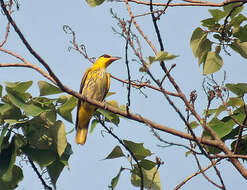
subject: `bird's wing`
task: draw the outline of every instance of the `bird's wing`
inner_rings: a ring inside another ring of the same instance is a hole
[[[106,77],[107,87],[105,93],[103,97],[103,98],[102,102],[104,100],[106,96],[109,91],[110,85],[110,74],[108,73],[107,72]]]
[[[79,93],[81,94],[86,80],[88,74],[91,69],[92,68],[88,68],[85,72],[81,81]],[[76,124],[76,130],[78,126],[79,109],[81,105],[81,100],[78,99],[77,109]]]

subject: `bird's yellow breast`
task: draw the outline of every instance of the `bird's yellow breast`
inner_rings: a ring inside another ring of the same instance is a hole
[[[107,73],[105,69],[99,69],[95,70],[90,70],[85,81],[84,87],[81,94],[92,99],[94,99],[98,101],[103,101],[108,89],[108,84]],[[85,102],[83,102],[84,106],[90,108],[91,110],[92,106]]]

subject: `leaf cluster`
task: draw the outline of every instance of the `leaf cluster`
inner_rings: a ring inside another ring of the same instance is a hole
[[[1,100],[0,107],[0,128],[1,132],[0,141],[0,186],[4,189],[14,189],[23,178],[23,173],[21,168],[16,163],[16,158],[20,156],[20,159],[27,157],[39,165],[41,169],[46,168],[50,177],[52,184],[56,187],[56,182],[64,167],[64,166],[69,167],[68,160],[72,153],[71,145],[67,142],[65,126],[63,122],[57,118],[58,113],[63,118],[72,123],[72,117],[71,112],[76,105],[77,101],[75,97],[62,95],[58,98],[49,98],[44,96],[57,94],[62,92],[60,89],[44,81],[39,81],[38,84],[40,92],[40,96],[34,97],[27,91],[31,86],[33,82],[31,80],[26,82],[5,82],[6,95],[2,96],[3,87],[0,85],[0,96]]]
[[[244,25],[244,23],[247,19],[241,12],[243,10],[243,6],[235,7],[239,4],[230,4],[223,7],[223,10],[215,9],[210,9],[209,11],[212,17],[202,20],[201,24],[204,28],[197,27],[194,31],[191,37],[190,44],[192,51],[195,57],[198,58],[198,63],[199,65],[203,64],[203,75],[211,74],[221,69],[223,65],[223,60],[219,53],[223,50],[229,55],[229,51],[225,48],[229,47],[233,50],[239,54],[244,58],[247,59],[247,24]],[[216,48],[213,50],[213,46]]]
[[[123,140],[124,145],[131,151],[135,158],[138,162],[143,174],[144,186],[146,188],[153,187],[150,189],[155,190],[160,190],[161,188],[160,178],[159,173],[157,167],[157,163],[152,161],[146,158],[152,155],[151,151],[143,146],[143,143],[138,143],[131,141],[127,140]],[[115,189],[117,185],[122,172],[128,170],[126,171],[130,171],[131,175],[131,183],[133,186],[140,187],[141,185],[140,168],[139,168],[137,163],[133,165],[131,157],[128,154],[124,153],[120,146],[115,146],[111,152],[105,159],[114,159],[122,157],[126,158],[130,164],[131,168],[125,168],[121,167],[118,173],[111,181],[111,185],[109,186],[111,189]]]

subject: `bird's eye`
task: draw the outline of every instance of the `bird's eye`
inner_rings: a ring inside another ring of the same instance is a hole
[[[111,57],[111,56],[107,54],[105,54],[100,57],[109,58]]]

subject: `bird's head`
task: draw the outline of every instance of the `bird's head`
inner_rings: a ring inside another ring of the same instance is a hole
[[[101,56],[95,61],[95,64],[94,62],[93,67],[106,68],[113,62],[120,59],[120,57],[113,56],[107,55],[109,54],[105,54]]]

